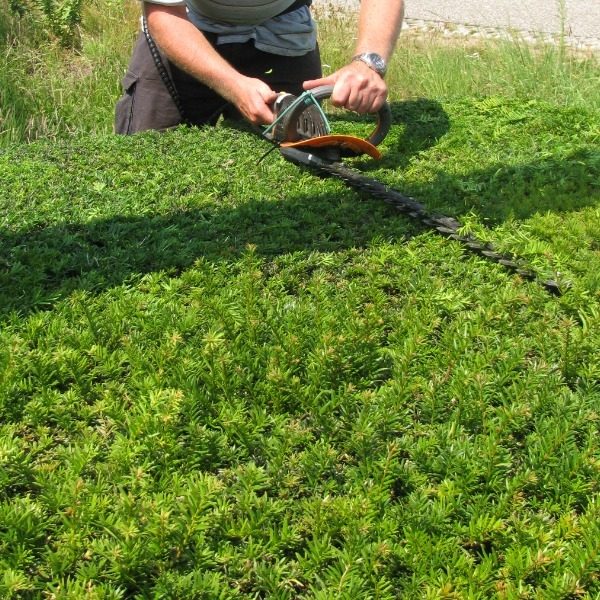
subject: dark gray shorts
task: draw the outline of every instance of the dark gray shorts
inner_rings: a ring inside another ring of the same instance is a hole
[[[144,34],[139,34],[128,69],[122,83],[124,94],[117,103],[115,113],[115,133],[128,134],[151,129],[163,130],[176,126],[184,121],[158,71]],[[215,45],[215,35],[203,33],[225,59],[242,74],[263,80],[275,91],[286,91],[297,95],[302,92],[302,82],[320,77],[322,72],[318,48],[301,57],[288,57],[267,53],[256,49],[253,43]],[[235,117],[237,113],[223,98],[172,63],[161,53],[163,63],[172,80],[180,98],[186,122],[192,125],[215,124],[221,115]]]

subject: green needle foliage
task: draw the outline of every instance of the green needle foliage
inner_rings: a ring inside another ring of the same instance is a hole
[[[600,593],[600,446],[600,295],[600,167],[598,113],[494,97],[441,103],[422,100],[393,103],[394,129],[384,143],[382,163],[356,162],[373,176],[413,194],[433,209],[463,218],[466,226],[505,250],[523,254],[540,271],[572,283],[560,299],[412,223],[383,204],[350,191],[340,181],[317,178],[273,154],[258,162],[269,146],[250,133],[226,126],[120,138],[109,135],[7,147],[0,157],[0,595],[6,598],[382,598],[596,598]],[[364,124],[339,117],[338,124],[358,133]]]
[[[355,167],[421,200],[430,210],[460,218],[465,229],[526,260],[545,278],[557,278],[566,291],[560,299],[419,226],[382,203],[284,161],[265,141],[226,122],[215,129],[185,129],[120,138],[110,134],[112,111],[137,25],[137,6],[101,0],[84,4],[79,53],[49,43],[28,10],[18,20],[0,0],[0,543],[0,599],[390,599],[403,598],[594,599],[600,597],[600,123],[597,62],[552,48],[503,43],[464,47],[403,38],[389,72],[394,127],[382,145],[383,161],[355,160]],[[345,15],[320,21],[326,70],[344,63],[352,49]],[[332,116],[334,130],[365,136],[373,122],[342,112]]]

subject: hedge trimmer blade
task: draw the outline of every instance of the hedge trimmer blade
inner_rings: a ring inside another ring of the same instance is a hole
[[[348,186],[357,190],[372,198],[380,199],[398,211],[446,238],[459,242],[469,251],[501,265],[526,280],[537,281],[552,295],[562,295],[562,289],[557,281],[550,279],[543,279],[528,265],[519,258],[496,250],[492,244],[483,241],[471,234],[462,232],[462,224],[455,218],[429,212],[424,204],[415,199],[400,192],[373,178],[368,177],[356,170],[348,167],[342,161],[333,161],[301,148],[282,148],[281,152],[286,159],[296,164],[318,171],[320,175],[326,174],[338,178]]]
[[[281,95],[274,105],[275,120],[262,134],[278,146],[281,153],[286,159],[297,164],[340,179],[347,185],[389,204],[399,211],[445,237],[459,242],[470,251],[499,264],[528,280],[537,280],[550,293],[560,295],[562,291],[557,281],[540,279],[536,272],[517,258],[498,251],[490,244],[482,241],[470,234],[463,233],[461,223],[454,218],[430,213],[425,206],[414,198],[405,195],[398,191],[343,164],[340,158],[365,154],[379,159],[382,155],[376,147],[386,136],[391,126],[391,110],[387,101],[377,114],[377,126],[367,140],[352,136],[331,134],[328,122],[319,102],[330,97],[333,90],[332,86],[322,86],[296,97],[290,94]]]

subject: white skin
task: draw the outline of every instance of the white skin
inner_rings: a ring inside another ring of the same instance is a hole
[[[274,118],[271,108],[278,94],[264,82],[241,74],[219,55],[202,33],[188,20],[185,7],[154,4],[147,2],[144,6],[149,29],[154,39],[170,60],[233,104],[250,123],[257,125],[270,124]],[[356,61],[348,64],[327,77],[304,82],[304,88],[308,90],[318,86],[327,84],[335,86],[331,98],[333,104],[360,113],[376,112],[383,104],[387,96],[387,87],[382,77],[362,62]],[[403,17],[403,0],[362,0],[359,16],[358,36],[355,53],[376,52],[387,60],[391,55],[400,31]]]

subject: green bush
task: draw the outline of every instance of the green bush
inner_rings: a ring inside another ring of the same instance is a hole
[[[81,22],[83,0],[9,0],[9,6],[12,11],[22,16],[29,12],[34,12],[36,17],[40,18],[44,28],[64,46],[73,46],[78,44],[78,27]]]
[[[127,136],[87,136],[15,146],[0,151],[0,598],[293,600],[433,598],[504,599],[591,599],[600,598],[600,453],[598,442],[600,419],[600,192],[599,113],[491,97],[483,101],[394,103],[394,128],[383,144],[384,160],[362,165],[371,175],[422,200],[430,209],[463,218],[497,245],[527,257],[541,271],[561,270],[573,285],[560,299],[410,222],[380,201],[355,194],[338,180],[316,178],[273,154],[258,162],[270,146],[250,134],[223,127]]]

